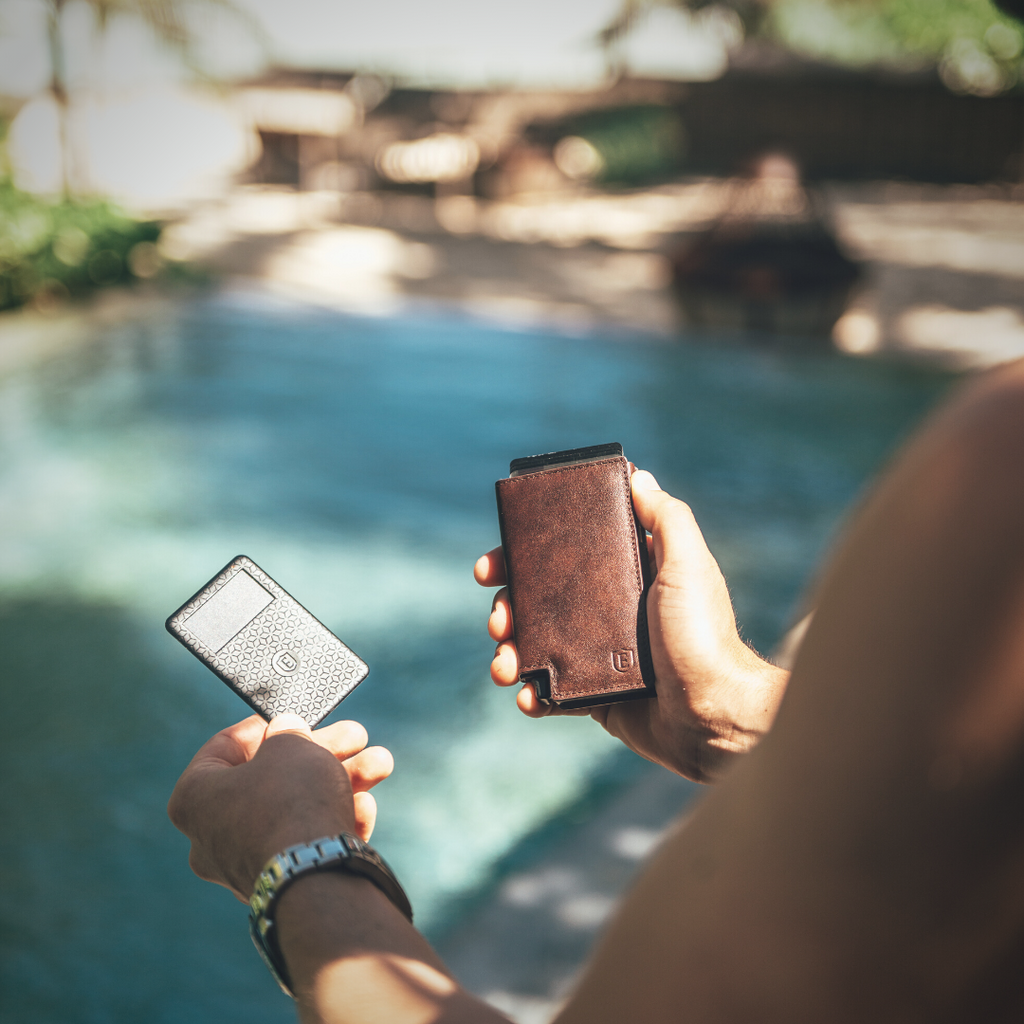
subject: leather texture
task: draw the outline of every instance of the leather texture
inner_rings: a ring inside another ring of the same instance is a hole
[[[505,478],[495,484],[515,635],[523,681],[534,681],[547,672],[550,701],[564,707],[583,707],[654,695],[654,675],[650,663],[645,604],[648,579],[646,549],[641,550],[631,500],[628,461],[620,456]]]

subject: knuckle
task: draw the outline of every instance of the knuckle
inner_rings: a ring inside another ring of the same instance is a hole
[[[682,499],[672,498],[674,510],[676,515],[689,521],[694,520],[694,515],[691,506]]]
[[[690,506],[681,500],[673,498],[671,504],[667,509],[663,523],[671,529],[682,532],[690,532],[696,528],[696,519]]]
[[[167,814],[172,824],[180,831],[184,831],[185,819],[185,810],[186,802],[182,793],[182,785],[179,783],[172,792],[167,805]]]

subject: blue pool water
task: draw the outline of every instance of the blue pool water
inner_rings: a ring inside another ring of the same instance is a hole
[[[0,905],[0,1020],[39,1022],[288,1021],[293,1015],[249,947],[242,908],[227,893],[192,878],[185,843],[165,819],[165,800],[187,758],[211,733],[247,713],[240,701],[163,632],[163,619],[234,555],[245,552],[281,582],[371,664],[371,676],[342,707],[396,754],[397,774],[378,791],[381,815],[375,842],[404,879],[427,932],[440,927],[510,848],[578,798],[595,774],[619,763],[616,745],[587,720],[527,722],[487,679],[492,646],[482,629],[491,598],[470,579],[474,557],[497,542],[493,484],[512,457],[610,440],[692,505],[729,579],[745,635],[763,650],[784,630],[804,581],[852,500],[895,444],[950,385],[945,375],[821,354],[605,337],[575,338],[501,330],[449,315],[376,321],[248,297],[223,296],[130,320],[64,355],[0,379],[0,690],[2,694],[0,828],[5,893]]]

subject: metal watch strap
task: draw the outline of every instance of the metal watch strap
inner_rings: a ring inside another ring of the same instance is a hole
[[[269,859],[257,880],[250,901],[249,929],[252,939],[262,959],[284,992],[294,997],[278,941],[275,920],[276,903],[284,891],[297,879],[308,873],[339,870],[365,877],[381,890],[402,914],[411,922],[413,918],[412,907],[404,890],[384,860],[374,849],[352,834],[344,833],[321,838],[308,843],[295,845]]]

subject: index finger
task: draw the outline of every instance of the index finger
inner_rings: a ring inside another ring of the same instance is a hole
[[[313,741],[331,752],[337,758],[343,761],[357,754],[365,748],[368,742],[368,735],[366,729],[359,722],[344,720],[314,730],[311,735]]]
[[[500,546],[493,549],[478,559],[474,567],[474,577],[479,585],[488,587],[504,585],[507,581],[504,557],[502,548]]]

